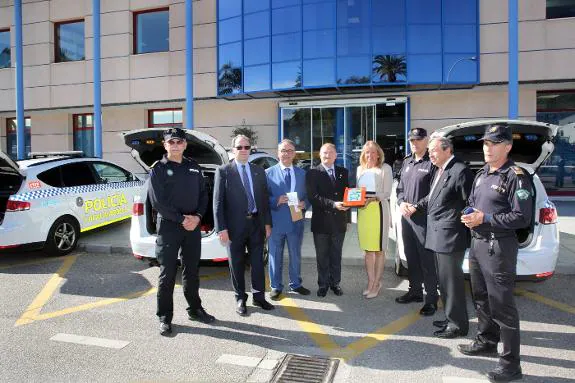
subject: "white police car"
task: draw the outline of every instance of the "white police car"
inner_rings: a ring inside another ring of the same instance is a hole
[[[95,158],[82,158],[80,152],[40,153],[32,153],[32,159],[15,162],[4,153],[0,151],[0,249],[12,249],[43,248],[49,255],[64,255],[74,250],[77,245],[80,233],[111,224],[130,217],[133,198],[138,194],[143,182],[130,172],[110,162]]]
[[[279,162],[277,158],[270,154],[266,152],[257,150],[256,148],[252,148],[249,155],[248,160],[251,163],[259,166],[265,169],[275,165]],[[228,156],[230,163],[234,158],[234,154],[230,151],[228,151]]]
[[[528,172],[533,183],[535,193],[532,223],[530,227],[517,230],[517,234],[520,245],[518,253],[517,266],[517,279],[543,280],[551,277],[554,273],[559,252],[559,230],[557,222],[557,211],[555,205],[549,200],[543,184],[535,172],[542,163],[550,156],[554,149],[553,139],[557,133],[558,126],[532,121],[510,120],[483,120],[469,122],[445,127],[438,130],[436,134],[440,134],[451,139],[454,146],[455,155],[463,160],[475,171],[479,170],[484,164],[482,141],[477,140],[483,136],[486,126],[493,124],[503,124],[510,125],[513,133],[513,146],[510,156],[516,163]],[[407,263],[404,251],[401,230],[401,216],[397,204],[397,198],[395,192],[397,180],[394,184],[390,201],[392,210],[393,228],[390,232],[390,237],[396,239],[395,270],[397,275],[407,275]],[[468,254],[467,252],[462,269],[467,275],[469,271]]]

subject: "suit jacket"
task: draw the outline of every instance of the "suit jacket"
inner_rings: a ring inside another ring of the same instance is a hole
[[[313,208],[313,212],[311,222],[311,231],[315,233],[321,233],[328,234],[332,233],[345,232],[347,228],[347,223],[351,221],[350,211],[340,211],[335,208],[335,202],[343,200],[345,188],[349,186],[348,175],[348,170],[342,167],[335,166],[335,175],[336,181],[333,185],[329,174],[321,164],[316,167],[309,169],[306,175],[306,187],[309,200]]]
[[[425,247],[435,252],[446,253],[465,251],[470,245],[470,232],[460,221],[462,211],[467,205],[474,178],[474,174],[464,162],[456,157],[449,162],[434,190],[417,204],[418,210],[423,209],[427,214],[427,225]]]
[[[290,210],[288,204],[276,205],[280,196],[284,195],[290,191],[285,182],[285,175],[279,163],[266,170],[267,185],[269,198],[269,203],[273,226],[273,231],[279,233],[290,233],[296,228],[300,228],[305,223],[303,219],[296,222],[292,222]],[[309,207],[309,203],[306,189],[305,170],[294,166],[293,168],[295,175],[295,191],[298,195],[298,199],[305,202],[306,208]]]
[[[236,161],[230,163],[222,166],[216,170],[213,200],[213,206],[215,226],[217,232],[228,230],[229,237],[232,241],[242,235],[247,221],[245,216],[248,212],[248,201]],[[269,210],[269,202],[265,172],[263,168],[253,164],[249,164],[249,168],[251,173],[253,186],[254,199],[258,214],[256,218],[259,220],[263,235],[262,240],[265,238],[265,225],[272,225],[271,216]]]

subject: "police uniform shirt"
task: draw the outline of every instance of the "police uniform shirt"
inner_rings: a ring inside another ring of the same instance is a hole
[[[475,179],[470,197],[470,206],[484,213],[484,222],[472,230],[482,235],[513,232],[517,229],[527,227],[531,223],[533,208],[533,191],[529,177],[522,168],[515,166],[514,161],[508,160],[500,169],[490,172],[488,163],[479,171]]]
[[[151,185],[149,195],[153,207],[158,211],[160,218],[181,224],[184,220],[183,215],[197,215],[201,218],[206,212],[209,199],[201,169],[197,162],[191,159],[184,157],[181,163],[170,161],[165,154],[164,157],[153,166],[150,175]]]
[[[403,202],[412,203],[414,204],[429,194],[431,187],[431,183],[435,173],[435,168],[431,161],[427,152],[420,160],[415,160],[415,154],[408,156],[404,159],[399,182],[397,188],[397,197],[398,205]]]

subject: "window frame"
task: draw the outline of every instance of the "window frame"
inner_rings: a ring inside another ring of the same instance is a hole
[[[94,113],[78,113],[72,115],[73,123],[73,130],[72,134],[73,142],[73,146],[74,150],[79,150],[81,149],[76,149],[76,134],[77,132],[86,131],[91,131],[93,136],[94,128]],[[92,126],[90,127],[84,127],[80,128],[78,125],[77,117],[81,117],[82,116],[92,116]]]
[[[81,61],[86,61],[86,37],[85,28],[86,22],[84,18],[80,19],[68,20],[64,21],[54,22],[54,63],[74,62]],[[60,44],[60,38],[58,31],[59,27],[63,25],[70,24],[78,23],[82,22],[84,26],[84,58],[81,60],[71,60],[65,61],[61,60],[59,52]]]
[[[134,181],[134,177],[132,173],[125,169],[115,164],[103,161],[94,161],[90,163],[90,164],[94,174],[97,179],[98,184],[117,184],[126,182],[130,182]],[[127,178],[123,181],[109,181],[103,178],[101,173],[97,169],[96,165],[101,165],[118,170]]]
[[[166,129],[175,127],[182,128],[182,130],[184,126],[183,119],[184,115],[183,114],[183,108],[163,108],[159,109],[149,109],[148,112],[148,128],[164,128]],[[168,111],[172,111],[170,112],[181,111],[182,113],[182,123],[174,123],[176,122],[161,124],[163,123],[154,124],[153,121],[153,113],[156,112],[165,112]]]
[[[11,31],[9,27],[7,28],[0,28],[0,33],[2,33],[7,32],[9,35],[9,43],[10,45],[11,43],[11,34],[10,36]],[[8,69],[12,67],[12,62],[11,57],[12,49],[11,45],[10,46],[10,55],[9,64],[8,66],[0,67],[0,69]]]
[[[168,11],[168,39],[169,37],[169,31],[170,27],[169,22],[169,14],[170,6],[165,7],[134,11],[132,13],[132,25],[133,29],[132,38],[133,36],[132,45],[133,43],[132,50],[132,54],[135,55],[151,53],[160,53],[158,52],[137,52],[137,43],[138,33],[137,35],[138,27],[138,16],[143,14],[150,13],[161,12]],[[169,52],[170,50],[169,41],[168,43],[168,49],[161,52]]]
[[[9,136],[14,135],[14,139],[18,140],[17,139],[17,130],[13,133],[9,132],[10,121],[14,121],[17,127],[17,117],[8,117],[5,119],[6,139],[6,153],[13,158],[17,158],[17,152],[11,156],[10,148],[9,144],[10,144]],[[32,151],[31,142],[31,138],[32,120],[29,115],[24,117],[24,122],[25,124],[24,128],[25,132],[25,150],[26,148],[26,135],[29,134],[30,136],[30,152]],[[28,118],[30,121],[30,127],[28,130],[25,123]],[[28,155],[26,152],[26,159]]]

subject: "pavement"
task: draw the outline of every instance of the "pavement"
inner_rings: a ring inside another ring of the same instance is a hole
[[[91,253],[118,254],[132,254],[129,239],[130,219],[111,226],[86,233],[79,240],[79,250]],[[559,274],[566,274],[571,275],[575,274],[575,201],[554,201],[558,210],[560,235],[560,251],[555,272]],[[356,225],[352,223],[351,227],[346,236],[344,244],[342,265],[363,265],[363,254],[360,249]],[[309,215],[306,219],[306,227],[302,250],[302,263],[315,263],[315,252],[312,235],[309,228],[310,224]],[[386,266],[391,266],[394,262],[393,258],[395,242],[390,239],[388,246]],[[355,221],[354,215],[351,222]]]

